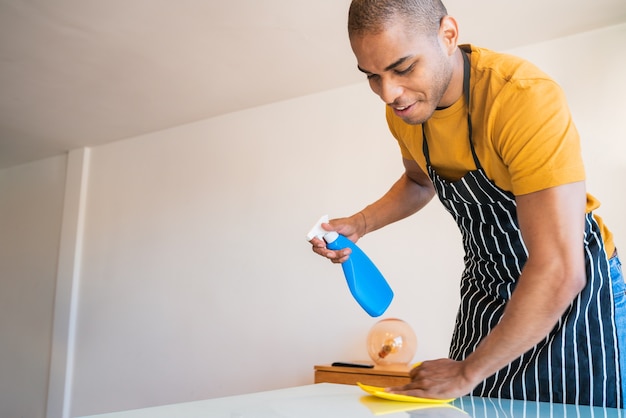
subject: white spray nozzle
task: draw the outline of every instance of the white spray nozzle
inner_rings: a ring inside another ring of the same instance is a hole
[[[334,231],[328,231],[322,228],[322,223],[329,223],[329,216],[324,214],[318,221],[307,235],[307,241],[309,241],[316,237],[320,239],[325,239],[326,242],[330,242],[334,241],[337,237],[338,233]]]

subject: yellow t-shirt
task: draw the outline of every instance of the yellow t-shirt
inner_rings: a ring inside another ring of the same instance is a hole
[[[565,184],[582,181],[586,178],[582,159],[579,135],[574,124],[563,92],[556,82],[532,64],[519,58],[471,46],[471,63],[470,84],[472,127],[472,141],[479,161],[488,177],[502,189],[517,195],[526,194]],[[438,174],[449,180],[457,180],[476,167],[472,157],[468,134],[466,98],[462,97],[449,108],[436,111],[424,126],[427,138],[431,162]],[[403,158],[415,161],[426,172],[426,163],[422,148],[422,125],[408,125],[394,114],[391,108],[387,107],[387,121],[391,132],[398,141]],[[593,214],[600,225],[608,256],[612,254],[614,247],[612,234],[598,216]],[[587,193],[587,213],[595,210],[601,203],[591,195]],[[462,46],[466,51],[470,46]]]

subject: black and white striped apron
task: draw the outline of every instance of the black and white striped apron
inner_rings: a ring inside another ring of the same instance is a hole
[[[473,391],[474,395],[481,396],[613,407],[621,407],[617,339],[613,312],[614,306],[607,258],[599,227],[592,214],[587,214],[584,238],[587,284],[570,306],[547,337],[519,358],[484,381]],[[451,344],[450,355],[451,359],[462,360],[473,352],[480,342],[500,320],[506,304],[510,298],[527,259],[527,251],[518,225],[515,195],[501,189],[487,177],[475,152],[469,111],[468,120],[470,145],[476,168],[457,181],[447,181],[437,174],[431,165],[426,135],[423,129],[423,149],[429,173],[440,200],[453,217],[461,231],[465,255],[465,266],[461,281],[461,300]],[[464,93],[469,103],[469,60],[463,52],[465,62]]]

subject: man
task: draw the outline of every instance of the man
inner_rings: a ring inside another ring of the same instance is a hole
[[[401,147],[405,172],[382,198],[350,217],[331,220],[324,228],[337,231],[355,241],[367,233],[416,213],[436,194],[460,227],[467,260],[461,280],[461,301],[448,359],[426,361],[411,372],[412,383],[389,391],[426,398],[451,398],[468,394],[613,407],[622,407],[624,368],[624,327],[616,323],[625,317],[624,282],[611,233],[593,211],[600,204],[586,192],[579,139],[561,89],[540,70],[520,59],[471,46],[458,46],[458,25],[439,0],[353,0],[349,14],[349,38],[360,69],[367,77],[372,90],[387,104],[386,115],[389,128]],[[350,250],[330,251],[320,239],[312,239],[313,251],[339,264],[349,257]]]

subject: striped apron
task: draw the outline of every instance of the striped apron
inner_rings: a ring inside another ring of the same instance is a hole
[[[478,385],[471,394],[478,396],[494,397],[612,407],[622,407],[619,376],[618,353],[612,289],[607,258],[599,227],[592,214],[587,214],[584,238],[587,284],[568,308],[548,336],[523,355]],[[461,299],[450,349],[450,358],[460,360],[466,358],[499,321],[514,290],[528,255],[518,224],[514,194],[500,188],[486,176],[474,149],[470,116],[468,113],[469,141],[476,168],[457,181],[447,181],[438,175],[431,164],[426,135],[423,129],[423,149],[429,174],[440,200],[455,220],[461,232],[465,255],[465,265],[461,280]],[[464,52],[464,96],[469,102],[469,60]]]

